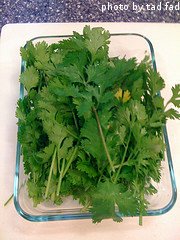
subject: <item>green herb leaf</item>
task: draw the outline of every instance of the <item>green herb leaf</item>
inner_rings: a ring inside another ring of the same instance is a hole
[[[30,67],[28,67],[25,72],[22,73],[20,77],[20,81],[25,87],[28,92],[33,88],[38,86],[39,79],[39,75],[37,70],[32,66]]]

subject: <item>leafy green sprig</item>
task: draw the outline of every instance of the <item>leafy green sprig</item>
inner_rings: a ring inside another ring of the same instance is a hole
[[[133,216],[139,213],[139,223],[142,224],[142,216],[146,213],[148,206],[147,196],[158,192],[151,181],[159,182],[161,177],[161,163],[164,158],[165,145],[163,139],[163,127],[168,119],[180,118],[179,112],[180,84],[172,88],[172,97],[165,105],[163,97],[158,94],[165,86],[164,81],[159,74],[153,70],[147,56],[139,64],[135,58],[128,59],[122,58],[110,58],[108,53],[110,40],[110,33],[102,28],[91,28],[85,25],[82,36],[76,32],[69,38],[58,43],[49,45],[44,42],[35,44],[28,42],[25,48],[21,48],[21,55],[26,64],[26,70],[20,75],[20,81],[24,86],[27,92],[23,99],[19,100],[16,112],[19,128],[18,137],[22,147],[23,160],[25,172],[28,176],[27,186],[29,195],[33,200],[35,206],[44,201],[51,201],[56,204],[61,204],[63,198],[71,195],[83,205],[85,210],[89,210],[92,214],[93,222],[99,222],[107,218],[111,218],[116,222],[122,221],[122,215],[128,215]],[[168,107],[173,104],[177,109]]]

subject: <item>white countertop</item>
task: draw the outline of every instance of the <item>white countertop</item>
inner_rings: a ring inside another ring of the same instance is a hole
[[[12,201],[5,207],[3,205],[13,191],[13,186],[15,166],[16,146],[16,138],[17,130],[15,114],[16,103],[19,96],[19,84],[18,80],[20,71],[20,58],[19,51],[20,47],[24,45],[27,40],[40,35],[51,35],[70,34],[73,30],[80,31],[86,23],[46,23],[42,24],[10,24],[3,27],[1,35],[0,46],[0,107],[1,111],[0,116],[0,214],[0,240],[41,240],[61,239],[68,240],[72,239],[76,240],[90,240],[97,239],[108,240],[113,239],[134,240],[138,239],[155,240],[180,240],[180,200],[178,197],[174,207],[167,213],[163,215],[154,217],[144,217],[143,226],[138,226],[138,217],[128,218],[124,218],[123,223],[116,223],[111,220],[106,220],[99,224],[92,224],[90,220],[81,220],[35,223],[29,222],[18,215]],[[91,25],[103,26],[111,32],[134,32],[142,34],[148,37],[152,42],[154,46],[158,71],[160,72],[166,83],[166,87],[162,94],[165,98],[169,96],[171,86],[180,83],[180,24],[148,23],[92,23]],[[178,191],[180,187],[180,121],[169,121],[167,125],[177,187]]]

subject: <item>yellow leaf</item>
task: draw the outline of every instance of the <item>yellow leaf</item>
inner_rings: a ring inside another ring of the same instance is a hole
[[[121,88],[119,88],[115,95],[115,97],[119,100],[120,100],[124,103],[128,101],[131,97],[130,92],[128,90],[124,91],[124,94],[123,91]]]
[[[123,89],[119,88],[115,95],[115,96],[118,100],[122,99],[122,90]]]
[[[126,90],[123,95],[123,100],[122,98],[123,103],[127,102],[131,97],[130,92],[127,90]]]

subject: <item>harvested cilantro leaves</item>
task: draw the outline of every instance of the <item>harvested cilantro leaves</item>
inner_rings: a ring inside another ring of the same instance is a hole
[[[180,106],[180,84],[172,88],[172,96],[168,102],[164,104],[164,99],[157,93],[165,87],[164,81],[159,74],[154,72],[147,56],[139,64],[135,58],[130,59],[120,58],[110,58],[108,52],[110,40],[110,34],[102,28],[91,28],[85,25],[82,36],[75,31],[72,37],[57,43],[49,45],[45,42],[37,43],[28,42],[25,48],[21,48],[21,55],[26,64],[26,70],[20,75],[20,80],[27,92],[23,99],[18,100],[16,114],[19,126],[18,137],[22,147],[24,170],[28,176],[27,185],[29,195],[35,206],[44,201],[51,201],[56,204],[61,204],[63,198],[71,195],[92,213],[92,218],[94,223],[110,218],[118,222],[122,221],[122,215],[133,216],[139,214],[139,223],[142,224],[142,217],[146,212],[149,204],[145,197],[158,192],[151,182],[159,182],[161,177],[161,163],[164,157],[165,145],[163,139],[163,127],[168,119],[179,119],[180,115],[177,110]],[[176,109],[169,108],[169,104],[174,105]]]

